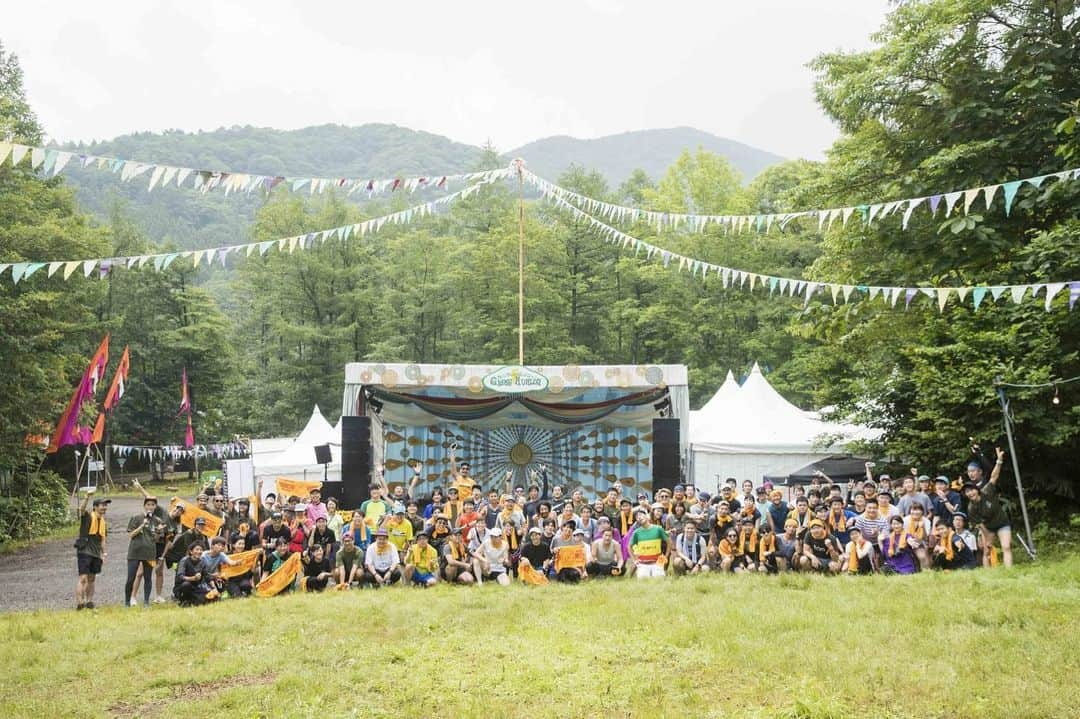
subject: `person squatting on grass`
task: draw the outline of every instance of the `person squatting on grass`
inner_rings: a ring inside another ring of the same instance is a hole
[[[144,605],[150,602],[152,577],[175,568],[173,597],[182,605],[198,605],[224,597],[277,594],[295,589],[311,592],[402,584],[425,588],[441,584],[508,586],[515,577],[528,583],[600,581],[630,575],[642,579],[697,575],[800,572],[832,575],[909,574],[932,570],[965,570],[998,565],[995,543],[1000,544],[1003,565],[1012,565],[1011,528],[997,491],[1005,454],[999,447],[993,467],[977,453],[962,480],[920,475],[915,467],[897,482],[884,473],[875,479],[867,462],[865,483],[840,486],[819,472],[806,487],[794,486],[789,497],[767,482],[759,487],[729,479],[715,497],[689,486],[658,490],[653,498],[639,492],[636,504],[614,487],[590,501],[580,489],[541,488],[536,475],[532,486],[487,491],[462,462],[451,487],[434,489],[429,497],[414,496],[420,469],[409,485],[389,488],[379,473],[370,498],[354,511],[342,511],[334,497],[323,502],[316,488],[304,503],[295,495],[282,502],[270,493],[253,514],[246,500],[234,504],[209,489],[195,500],[207,512],[227,518],[216,536],[208,536],[205,515],[184,526],[184,503],[166,511],[144,490],[143,512],[130,519],[125,603],[136,605],[140,579]],[[89,492],[80,505],[77,608],[93,607],[94,581],[105,557],[107,499],[95,498],[88,513]]]

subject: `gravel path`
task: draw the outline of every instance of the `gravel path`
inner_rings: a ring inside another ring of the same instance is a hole
[[[78,576],[73,538],[38,544],[16,552],[0,556],[0,611],[67,608],[75,608],[74,593]],[[108,556],[96,581],[95,605],[121,605],[126,572],[126,558],[128,539],[125,529],[131,516],[141,513],[142,498],[114,498],[107,513],[109,532],[106,549]],[[171,596],[172,572],[166,572],[165,594]]]

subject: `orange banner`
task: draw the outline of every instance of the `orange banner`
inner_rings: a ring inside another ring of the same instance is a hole
[[[268,597],[276,595],[291,585],[302,569],[300,552],[293,552],[278,569],[267,576],[256,586],[256,594],[261,597]]]
[[[571,568],[584,569],[586,564],[584,545],[570,545],[561,547],[555,550],[555,570],[557,572],[564,568]]]
[[[309,493],[312,489],[321,489],[322,485],[322,481],[311,481],[297,480],[284,477],[277,477],[276,481],[277,493],[279,502],[284,503],[289,497],[294,496],[299,497],[301,501],[306,501],[308,497]]]
[[[254,549],[235,554],[229,555],[229,558],[238,563],[233,566],[225,565],[221,565],[220,570],[221,578],[226,579],[239,576],[254,569],[262,553],[262,549]]]
[[[547,585],[548,581],[547,577],[540,571],[532,567],[528,560],[523,558],[520,562],[518,568],[518,573],[519,577],[524,584],[536,586]]]
[[[170,500],[169,507],[170,513],[177,503],[183,501],[184,509],[180,517],[181,523],[185,528],[190,528],[194,527],[195,520],[199,517],[203,517],[206,521],[202,532],[206,537],[211,538],[217,535],[225,519],[216,516],[204,510],[198,508],[193,501],[182,500],[178,497],[174,497]]]

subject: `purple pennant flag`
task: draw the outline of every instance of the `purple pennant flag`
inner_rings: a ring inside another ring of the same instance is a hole
[[[103,279],[107,275],[108,275],[112,265],[112,260],[102,260],[99,265],[99,279]]]
[[[1074,305],[1080,297],[1080,282],[1069,283],[1069,309],[1072,310]]]
[[[908,288],[905,292],[905,310],[908,309],[912,300],[917,294],[917,289],[912,288]]]
[[[929,204],[933,216],[936,216],[936,212],[941,200],[943,196],[941,195],[932,195],[929,199]]]

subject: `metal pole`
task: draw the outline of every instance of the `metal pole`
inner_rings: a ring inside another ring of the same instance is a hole
[[[518,173],[520,186],[519,195],[519,293],[518,301],[519,366],[524,366],[524,175],[524,161],[519,159],[514,162]]]
[[[1019,501],[1024,522],[1027,541],[1024,546],[1032,560],[1036,558],[1036,551],[1032,536],[1031,529],[1016,451],[1012,431],[1012,423],[1009,414],[1009,404],[1003,387],[997,386],[998,396],[1003,415],[1009,449],[1010,458],[1014,472]]]

